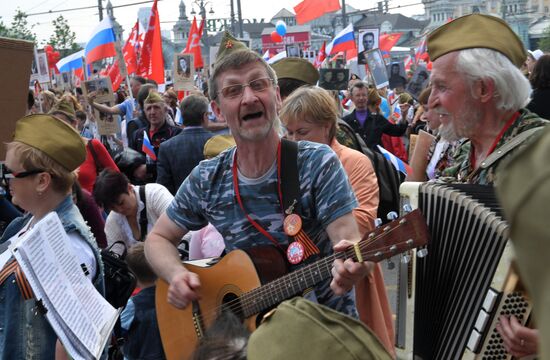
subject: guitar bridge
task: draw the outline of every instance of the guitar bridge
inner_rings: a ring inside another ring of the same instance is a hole
[[[202,321],[202,317],[199,304],[197,301],[193,301],[192,304],[192,315],[195,332],[196,334],[198,339],[200,339],[204,337],[204,326]]]

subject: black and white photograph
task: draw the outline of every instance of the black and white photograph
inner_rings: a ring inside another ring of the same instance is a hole
[[[298,44],[289,44],[291,45],[286,45],[286,51],[287,57],[301,57],[301,52],[300,45]]]
[[[88,96],[91,92],[95,92],[95,101],[99,103],[103,103],[113,101],[113,94],[111,80],[109,77],[101,77],[94,79],[84,81],[83,85],[83,89],[85,96]],[[62,73],[67,75],[68,78],[70,78],[70,73]]]
[[[320,69],[320,73],[319,86],[327,90],[346,90],[349,77],[349,69]]]
[[[366,56],[366,52],[379,47],[379,28],[371,28],[369,29],[360,29],[358,37],[358,64],[367,64]]]
[[[175,54],[174,57],[173,75],[174,89],[177,91],[188,91],[193,89],[193,81],[195,72],[194,69],[194,54]]]
[[[398,62],[391,62],[387,67],[387,72],[389,79],[389,88],[393,90],[393,89],[398,88],[404,89],[407,83],[406,71],[405,70],[404,61]]]
[[[95,110],[94,113],[97,124],[98,130],[99,135],[111,135],[120,132],[120,125],[118,121],[113,114],[104,113],[97,110]],[[102,105],[110,107],[114,106],[114,102],[112,100],[111,102],[107,102]]]
[[[408,92],[413,98],[417,100],[419,96],[423,89],[427,87],[429,83],[429,72],[425,66],[417,66],[412,78],[408,84],[406,88],[406,92]]]
[[[389,85],[388,75],[386,70],[386,66],[382,57],[381,53],[379,49],[374,49],[366,52],[367,65],[370,73],[371,74],[377,89],[385,87]]]

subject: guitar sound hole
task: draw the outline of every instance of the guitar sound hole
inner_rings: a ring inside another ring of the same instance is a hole
[[[224,295],[222,302],[222,312],[232,312],[240,321],[244,322],[244,316],[243,312],[239,298],[236,294],[231,293]]]

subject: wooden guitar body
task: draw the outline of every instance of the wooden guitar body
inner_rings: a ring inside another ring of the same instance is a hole
[[[284,259],[276,248],[263,246],[249,249],[245,251],[241,250],[232,251],[213,265],[207,267],[192,265],[187,263],[183,264],[188,270],[197,274],[201,282],[201,300],[183,310],[179,310],[166,302],[166,298],[168,291],[168,284],[159,278],[156,287],[156,307],[158,323],[163,325],[159,327],[165,353],[167,359],[189,359],[204,332],[216,318],[224,304],[239,304],[238,297],[246,292],[259,287],[263,284],[280,277],[286,273],[287,269]],[[256,328],[258,315],[243,319],[247,327],[252,331]],[[198,307],[203,318],[197,320],[193,313]],[[242,316],[239,306],[231,307],[237,315]]]

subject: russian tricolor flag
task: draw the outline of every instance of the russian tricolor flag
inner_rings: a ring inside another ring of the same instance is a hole
[[[377,146],[379,150],[385,158],[389,160],[396,169],[406,175],[411,174],[412,174],[413,171],[411,167],[406,163],[390,152],[385,149],[382,146],[378,145]]]
[[[351,23],[339,33],[336,36],[331,43],[326,46],[326,54],[331,55],[335,54],[339,52],[356,49],[356,45],[354,35],[353,25]]]
[[[85,55],[83,50],[82,50],[61,59],[55,64],[59,72],[69,72],[74,69],[82,69],[82,59]]]
[[[110,18],[107,17],[103,20],[102,20],[94,30],[90,39],[85,47],[85,58],[87,64],[106,58],[116,56],[115,45],[115,37],[112,24]]]
[[[144,134],[142,146],[142,151],[150,158],[154,161],[158,160],[157,159],[154,149],[150,141],[146,130],[144,130]]]

